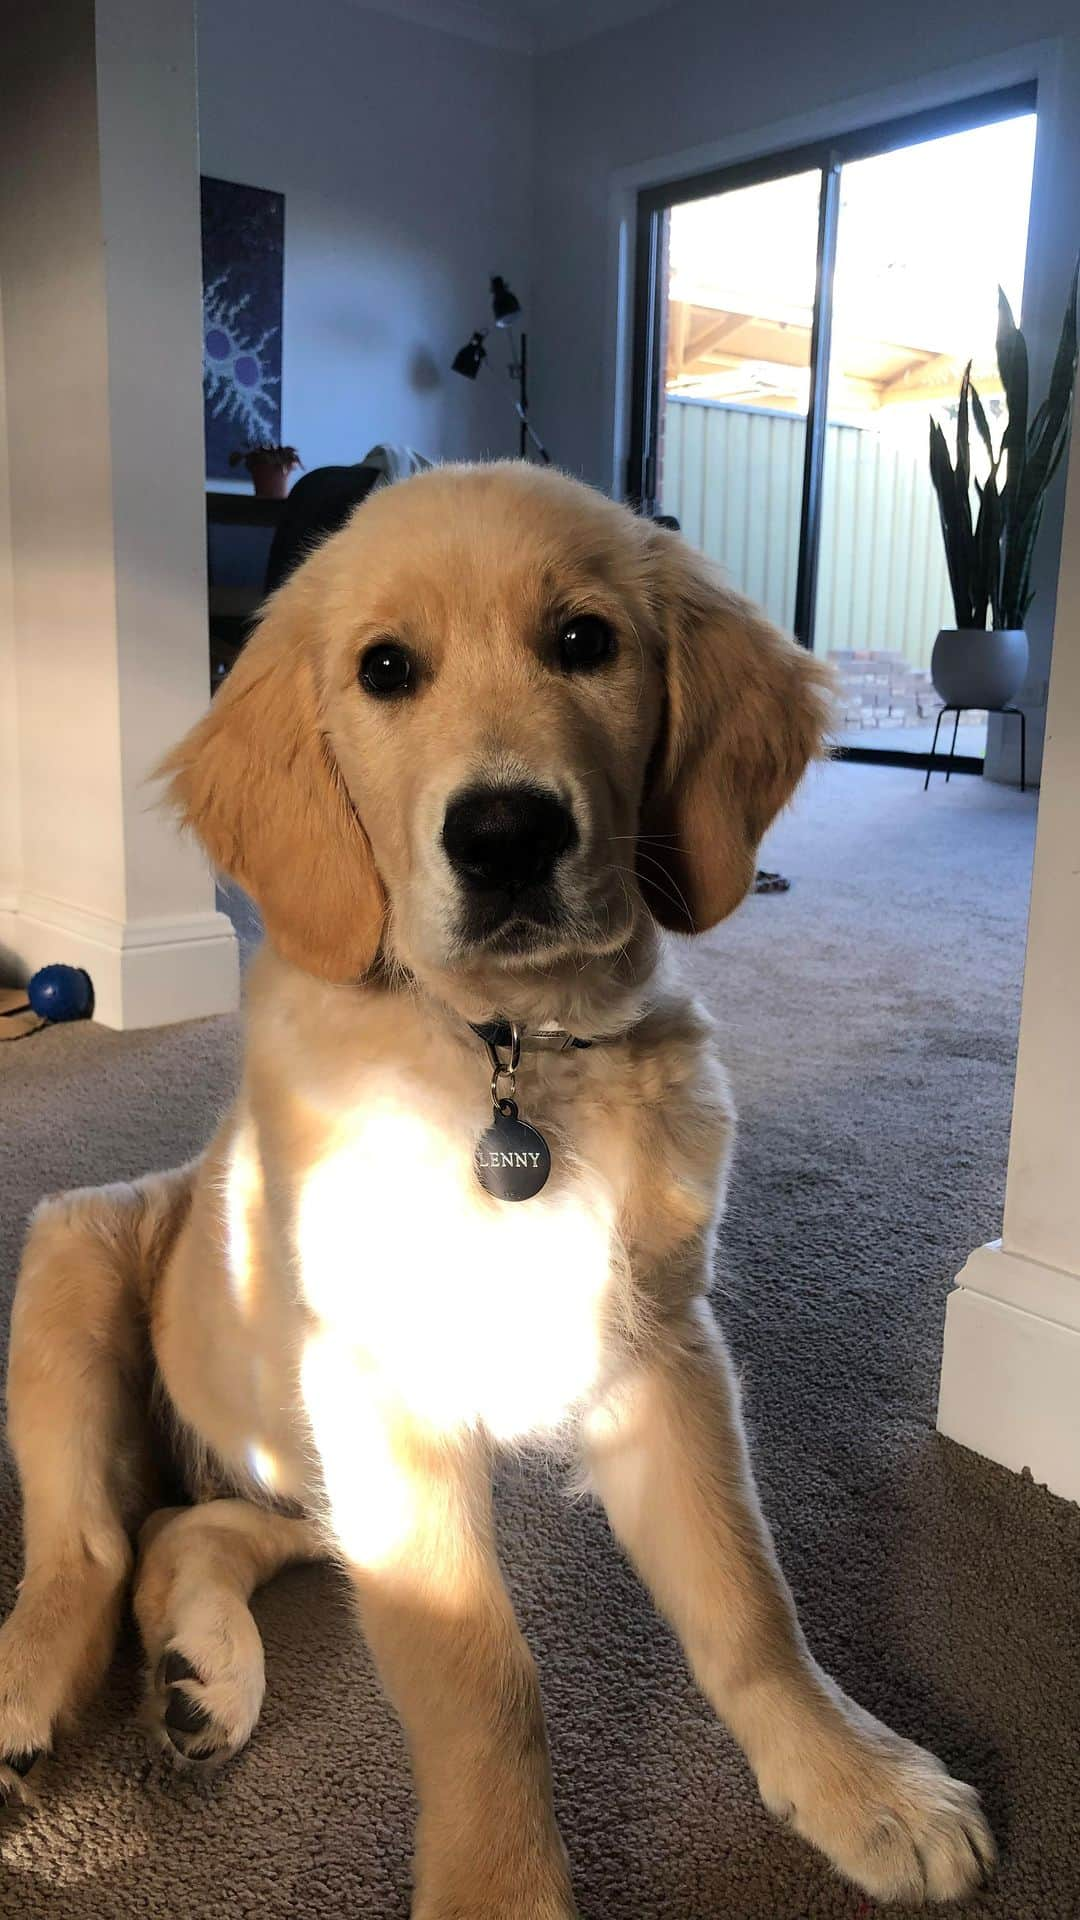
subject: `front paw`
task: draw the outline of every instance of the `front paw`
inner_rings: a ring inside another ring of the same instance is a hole
[[[16,1611],[0,1630],[0,1807],[33,1804],[33,1786],[27,1777],[44,1753],[51,1749],[55,1710],[43,1687],[35,1684],[35,1646],[20,1634],[20,1617]]]
[[[810,1740],[801,1758],[763,1769],[758,1779],[766,1806],[830,1859],[838,1870],[874,1899],[920,1905],[927,1901],[960,1901],[982,1886],[995,1865],[996,1849],[974,1788],[953,1778],[935,1757],[849,1705],[845,1739]]]
[[[410,1920],[579,1920],[560,1841],[556,1835],[549,1858],[537,1859],[526,1846],[519,1855],[509,1854],[495,1836],[480,1834],[464,1860],[458,1848],[446,1859],[417,1858],[415,1891]]]
[[[242,1648],[223,1633],[212,1639],[191,1633],[181,1646],[174,1637],[149,1676],[144,1721],[153,1738],[172,1759],[195,1763],[206,1771],[236,1755],[247,1743],[256,1724],[263,1699],[265,1682],[262,1650],[253,1629]]]

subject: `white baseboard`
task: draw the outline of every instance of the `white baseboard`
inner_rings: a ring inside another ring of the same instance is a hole
[[[237,941],[228,917],[214,910],[171,918],[149,918],[125,923],[92,914],[68,904],[23,892],[16,910],[0,911],[0,945],[7,967],[26,978],[41,966],[57,961],[85,968],[94,984],[94,1019],[116,1030],[148,1027],[232,1011],[239,1003],[239,973]]]
[[[996,1242],[975,1251],[966,1264],[948,1301],[937,1423],[943,1435],[1016,1471],[1028,1469],[1035,1480],[1061,1496],[1080,1502],[1080,1278],[1007,1252]]]

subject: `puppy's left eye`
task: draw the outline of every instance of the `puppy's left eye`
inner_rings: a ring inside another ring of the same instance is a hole
[[[616,639],[613,627],[598,615],[584,614],[566,621],[560,630],[558,643],[560,662],[567,672],[590,672],[603,665],[614,657],[616,650]]]
[[[390,698],[397,697],[409,691],[413,678],[412,660],[404,648],[394,641],[380,641],[365,650],[359,665],[359,678],[366,691],[378,698]]]

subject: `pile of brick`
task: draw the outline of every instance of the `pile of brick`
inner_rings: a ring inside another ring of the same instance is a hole
[[[840,690],[840,725],[849,727],[872,728],[925,727],[934,723],[942,703],[934,688],[928,671],[913,667],[898,651],[833,649],[827,655],[836,672]],[[961,724],[977,725],[982,717],[972,710],[961,715]]]

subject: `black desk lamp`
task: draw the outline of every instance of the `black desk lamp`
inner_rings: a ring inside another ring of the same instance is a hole
[[[531,442],[543,464],[550,464],[550,455],[529,421],[527,386],[527,341],[525,333],[521,333],[519,351],[515,339],[513,319],[521,313],[520,302],[501,275],[491,277],[492,310],[496,329],[507,331],[510,351],[508,373],[517,386],[515,408],[520,424],[519,456],[526,459]],[[487,356],[486,331],[475,331],[453,360],[451,369],[464,377],[475,380]]]

